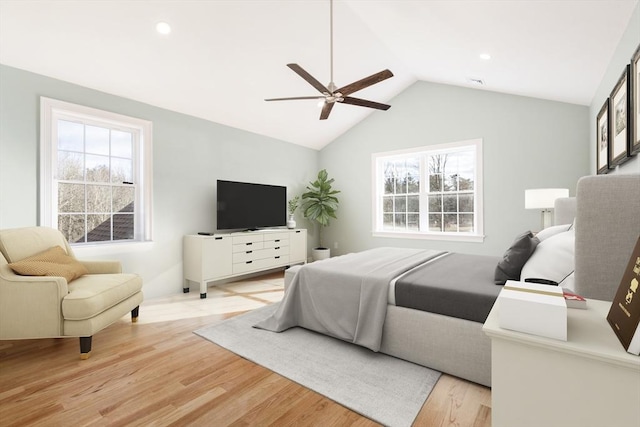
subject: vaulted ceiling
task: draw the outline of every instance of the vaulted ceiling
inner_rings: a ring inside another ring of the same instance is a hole
[[[156,1],[148,0],[16,1],[0,0],[0,63],[303,146],[320,149],[368,116],[388,113],[350,105],[336,105],[327,121],[319,121],[320,109],[315,101],[264,102],[265,98],[317,95],[316,90],[285,65],[296,62],[326,85],[330,81],[329,0],[244,0]],[[352,95],[393,105],[392,98],[418,80],[443,83],[585,105],[589,105],[639,0],[334,0],[334,82],[340,87],[388,67],[395,76]],[[172,30],[167,36],[155,32],[157,22],[168,22]]]

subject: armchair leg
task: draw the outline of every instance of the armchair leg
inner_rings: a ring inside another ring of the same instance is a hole
[[[90,336],[88,337],[81,337],[79,338],[80,344],[80,358],[81,360],[85,360],[89,358],[92,346],[92,337]]]
[[[138,319],[139,310],[139,306],[138,306],[131,311],[131,315],[132,323],[136,323]]]

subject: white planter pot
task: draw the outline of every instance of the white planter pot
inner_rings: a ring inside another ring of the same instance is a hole
[[[288,229],[295,229],[296,227],[296,222],[293,215],[290,215],[288,220],[286,224]]]
[[[312,251],[312,257],[314,261],[317,261],[326,259],[330,258],[330,249],[328,248],[313,248]]]

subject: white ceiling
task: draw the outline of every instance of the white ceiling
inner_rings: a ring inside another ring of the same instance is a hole
[[[294,61],[326,85],[330,81],[329,0],[153,1],[149,0],[17,1],[0,0],[0,63],[311,148],[320,149],[369,115],[388,113],[339,103],[326,121],[320,121],[316,101],[265,102],[263,98],[316,95],[317,91],[285,65]],[[392,98],[419,80],[466,86],[585,105],[589,105],[638,1],[634,0],[448,0],[334,0],[334,81],[340,87],[387,68],[396,76],[352,95],[393,105]],[[172,32],[167,37],[157,33],[154,26],[161,20],[171,24]],[[469,78],[482,79],[486,84],[480,87],[467,82]],[[492,55],[490,61],[479,58],[482,52]]]

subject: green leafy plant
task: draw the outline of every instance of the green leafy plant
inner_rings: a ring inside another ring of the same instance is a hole
[[[317,179],[313,182],[310,182],[306,188],[308,191],[302,194],[302,204],[303,214],[305,218],[318,222],[322,226],[327,226],[331,217],[337,219],[335,212],[338,207],[339,202],[337,197],[334,196],[341,191],[331,189],[334,179],[328,179],[328,172],[324,169],[318,173]]]
[[[288,203],[288,211],[290,215],[293,215],[298,207],[299,203],[300,197],[296,195],[296,196],[289,200]]]

